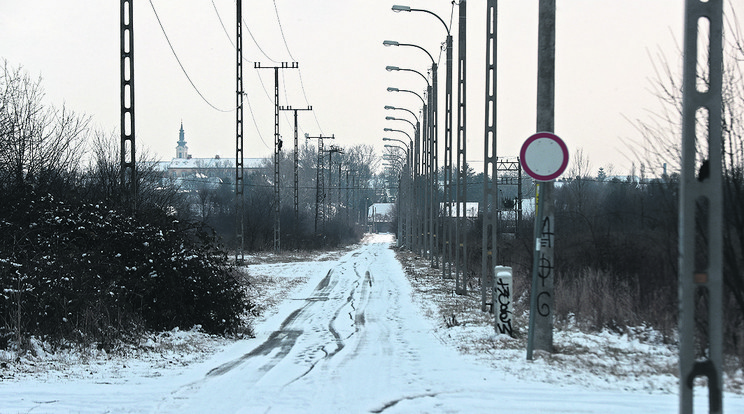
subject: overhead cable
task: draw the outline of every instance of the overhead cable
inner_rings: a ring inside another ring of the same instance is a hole
[[[283,28],[279,15],[278,9],[276,4],[276,0],[273,0],[273,3],[276,16],[280,31],[284,44],[288,54],[292,61],[296,61],[297,60],[293,57],[288,45],[283,29]]]
[[[153,0],[149,0],[149,2],[155,15],[156,19],[167,42],[173,55],[182,71],[191,85],[192,87],[205,103],[214,109],[220,112],[232,112],[237,108],[231,108],[226,110],[217,107],[210,102],[202,93],[196,86],[187,72],[176,52],[166,32],[158,14],[152,1]]]

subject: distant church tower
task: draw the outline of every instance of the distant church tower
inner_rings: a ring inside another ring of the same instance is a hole
[[[181,158],[185,159],[188,158],[188,148],[186,145],[185,136],[182,121],[180,126],[178,146],[176,148],[176,158]]]

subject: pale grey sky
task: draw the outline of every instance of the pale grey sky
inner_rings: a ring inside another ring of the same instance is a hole
[[[424,81],[414,74],[385,72],[387,64],[427,71],[430,59],[414,48],[382,46],[383,39],[424,46],[436,59],[446,33],[440,22],[425,13],[393,13],[391,5],[401,4],[433,11],[448,23],[453,15],[453,33],[457,34],[457,9],[447,0],[257,0],[244,3],[244,67],[245,89],[259,129],[245,108],[245,157],[265,157],[273,152],[273,70],[254,69],[252,61],[268,66],[284,61],[297,61],[300,68],[281,71],[280,104],[298,107],[314,106],[314,113],[299,113],[300,135],[335,134],[337,145],[373,144],[381,150],[385,127],[405,129],[407,124],[385,120],[386,115],[405,116],[403,112],[383,110],[385,105],[403,106],[417,112],[421,103],[410,94],[386,92],[388,86],[424,92]],[[654,58],[663,52],[672,63],[679,62],[684,1],[678,0],[559,0],[557,8],[555,133],[563,138],[572,154],[581,147],[595,169],[613,164],[616,172],[627,173],[632,163],[624,154],[631,154],[621,139],[638,135],[628,119],[645,118],[659,106],[651,91]],[[152,0],[175,50],[193,82],[211,104],[229,112],[219,112],[204,102],[192,88],[168,47],[149,0],[139,0],[134,3],[136,136],[138,151],[145,147],[165,160],[174,156],[181,120],[191,154],[197,157],[234,157],[235,144],[235,48],[235,0]],[[22,65],[34,76],[42,75],[49,102],[90,115],[97,126],[110,132],[119,128],[119,2],[94,0],[59,1],[47,0],[0,0],[0,55],[14,65]],[[537,0],[500,0],[498,18],[498,156],[517,156],[522,142],[535,131]],[[483,153],[486,7],[483,0],[468,1],[467,122],[468,157],[479,171]],[[284,112],[280,130],[286,144],[292,140],[291,112]],[[440,85],[444,88],[445,56],[442,52],[439,71]],[[444,116],[443,88],[439,111]],[[228,31],[223,31],[218,14]]]

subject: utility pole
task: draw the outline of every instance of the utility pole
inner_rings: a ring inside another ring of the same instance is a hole
[[[700,376],[707,377],[709,413],[723,413],[723,325],[723,185],[722,138],[723,0],[687,0],[685,4],[683,76],[682,158],[679,227],[679,413],[689,414],[693,413],[694,379]],[[707,30],[703,30],[702,20],[708,23]],[[702,320],[706,328],[699,328]]]
[[[127,208],[134,214],[137,203],[137,182],[135,148],[135,115],[134,104],[135,100],[134,87],[134,44],[133,21],[133,0],[122,0],[120,12],[120,40],[121,72],[120,76],[121,84],[120,98],[121,102],[121,149],[120,154],[121,176],[121,184],[124,195],[124,202]]]
[[[554,275],[554,206],[552,198],[553,181],[544,181],[535,186],[538,199],[535,224],[535,239],[540,241],[539,250],[534,251],[533,279],[531,296],[530,329],[528,340],[527,359],[531,361],[533,348],[553,352]],[[538,46],[537,112],[536,128],[538,132],[553,132],[554,128],[555,53],[556,0],[539,0]],[[539,277],[540,283],[536,283]]]
[[[483,218],[482,238],[481,299],[481,311],[489,311],[489,305],[493,305],[491,301],[492,296],[490,293],[493,287],[493,276],[494,266],[498,263],[497,252],[497,211],[498,207],[497,160],[497,131],[496,127],[497,107],[496,93],[497,89],[497,0],[487,0],[486,67],[485,104],[484,171],[483,204],[480,208],[480,213]]]
[[[242,45],[242,0],[237,0],[236,3],[236,111],[236,175],[235,186],[236,208],[236,252],[235,261],[242,264],[244,260],[244,155],[243,150],[244,146],[243,127],[243,102],[244,92],[243,88]]]
[[[447,28],[446,47],[446,67],[447,73],[445,83],[445,107],[445,147],[443,175],[444,175],[443,191],[443,199],[444,203],[442,225],[442,270],[443,278],[448,279],[452,279],[452,244],[451,242],[453,230],[452,221],[452,202],[453,198],[452,189],[453,130],[452,132],[453,104],[453,38],[450,32],[450,28]]]
[[[280,106],[279,111],[293,111],[294,119],[294,190],[293,194],[294,210],[294,228],[296,237],[299,233],[299,184],[298,186],[299,178],[299,158],[298,135],[298,111],[311,111],[313,106],[309,106],[306,108],[294,108],[290,106]]]
[[[332,162],[332,153],[338,153],[342,155],[343,151],[340,147],[333,145],[332,144],[326,152],[328,152],[329,158],[329,163],[328,194],[329,192],[328,198],[328,202],[329,206],[328,211],[328,216],[330,216],[330,212],[332,203],[332,183],[333,185],[332,176],[332,171],[333,167]],[[340,182],[340,164],[339,166],[339,184]]]
[[[455,244],[455,280],[457,294],[467,294],[467,226],[462,225],[468,223],[467,212],[467,171],[466,150],[467,146],[466,133],[466,16],[466,0],[460,0],[459,8],[458,41],[458,102],[457,106],[458,116],[457,139],[457,159],[456,164],[457,176],[455,189],[456,193]]]
[[[280,232],[281,227],[280,216],[281,211],[280,206],[280,173],[279,169],[280,157],[280,152],[282,148],[282,142],[280,137],[279,128],[279,69],[299,68],[297,62],[282,62],[280,66],[262,66],[259,62],[255,62],[253,66],[257,69],[274,69],[274,85],[275,107],[274,118],[275,122],[274,133],[274,202],[275,206],[274,229],[274,252],[277,253],[281,251],[281,246],[280,241],[281,237]]]
[[[335,139],[335,135],[327,136],[320,135],[318,136],[309,136],[309,134],[305,134],[305,139],[317,139],[318,141],[316,176],[316,200],[315,211],[314,232],[317,237],[318,233],[318,226],[319,216],[324,213],[320,210],[324,204],[325,195],[324,182],[324,173],[323,160],[324,146],[323,139]]]

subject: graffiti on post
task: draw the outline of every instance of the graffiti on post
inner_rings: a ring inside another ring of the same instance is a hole
[[[495,326],[497,334],[506,334],[513,337],[513,331],[512,318],[513,314],[512,291],[512,276],[510,267],[497,266],[494,272],[495,278],[493,296],[494,294],[493,303],[498,305],[497,311],[495,308],[496,318]]]
[[[554,266],[552,262],[552,251],[554,240],[554,235],[550,216],[543,218],[542,227],[540,258],[538,272],[538,276],[540,280],[539,292],[537,295],[537,311],[540,316],[545,317],[549,316],[551,312],[552,299],[550,289],[547,289],[546,282],[551,283]]]

